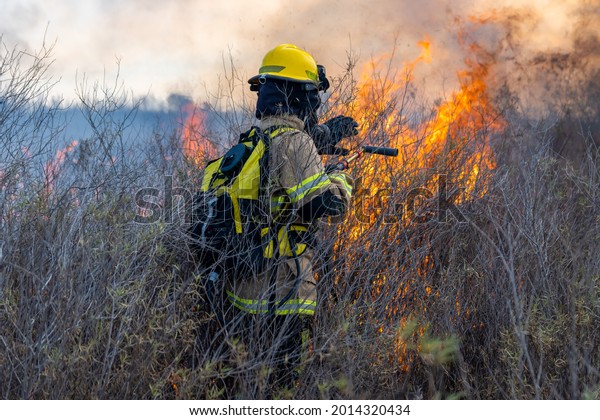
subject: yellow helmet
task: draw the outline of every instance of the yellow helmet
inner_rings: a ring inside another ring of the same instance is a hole
[[[251,84],[251,90],[257,90],[258,86],[262,77],[280,79],[303,83],[313,84],[317,89],[319,85],[319,70],[313,57],[305,51],[292,44],[282,44],[269,51],[264,57],[258,74],[247,81]]]

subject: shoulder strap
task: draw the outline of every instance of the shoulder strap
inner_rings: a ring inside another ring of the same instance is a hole
[[[254,146],[260,138],[266,143],[280,134],[284,132],[293,131],[298,131],[297,129],[284,125],[276,125],[268,128],[264,130],[257,126],[253,126],[248,130],[240,134],[239,137],[238,144],[252,139]]]
[[[269,155],[271,143],[272,140],[284,132],[297,131],[297,130],[291,127],[283,125],[276,125],[268,128],[264,131],[258,127],[253,127],[257,135],[257,138],[263,141],[265,148],[263,155],[259,162],[260,168],[260,178],[259,189],[260,187],[259,195],[265,192],[267,187],[268,182],[269,166],[268,167],[269,159]]]
[[[238,143],[241,143],[248,140],[252,135],[253,131],[257,128],[256,126],[252,126],[251,128],[244,132],[240,133],[238,141]]]

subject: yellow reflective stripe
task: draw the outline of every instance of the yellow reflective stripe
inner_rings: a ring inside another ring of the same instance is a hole
[[[233,213],[235,228],[237,234],[242,234],[243,232],[243,228],[241,219],[241,215],[239,205],[238,199],[231,189],[228,193],[231,199],[233,209]]]
[[[276,315],[297,314],[314,315],[316,308],[316,302],[308,299],[291,299],[281,304],[281,300],[274,303],[276,308],[275,313]],[[227,294],[230,301],[235,307],[245,312],[253,314],[261,314],[269,312],[269,300],[258,300],[244,299],[239,297],[227,289]]]
[[[291,225],[290,227],[290,231],[305,232],[308,230],[306,226],[298,225]]]
[[[258,200],[260,176],[260,161],[265,151],[265,144],[261,141],[256,145],[245,164],[242,167],[240,172],[231,185],[230,190],[234,192],[239,199]]]
[[[270,209],[272,214],[276,214],[283,209],[287,205],[288,201],[288,197],[284,195],[280,196],[271,198],[271,205]]]
[[[211,182],[213,181],[213,177],[218,171],[222,161],[222,157],[210,163],[205,167],[203,175],[202,182],[201,191],[208,191],[211,187]]]
[[[284,132],[292,131],[296,131],[296,129],[289,127],[279,127],[281,128],[276,129],[271,132],[270,132],[269,136],[271,139]]]
[[[294,256],[290,245],[289,236],[285,235],[279,249],[280,255],[284,255],[290,257]],[[306,249],[307,245],[303,243],[296,243],[294,249],[297,256],[302,255]],[[289,231],[303,232],[307,232],[307,227],[298,225],[291,225]]]
[[[307,195],[321,188],[329,186],[331,182],[328,176],[324,172],[320,172],[307,178],[300,183],[293,187],[286,189],[286,192],[290,198],[292,203],[296,203],[303,199]]]
[[[329,177],[331,179],[339,180],[350,196],[352,195],[352,186],[348,183],[346,178],[344,174],[342,173],[338,173],[334,174],[330,174]]]
[[[273,240],[270,240],[268,244],[266,245],[264,250],[263,253],[264,258],[273,258],[273,252],[274,247],[273,244]],[[261,229],[261,238],[268,234],[270,228],[266,227]]]
[[[281,196],[273,197],[271,199],[271,204],[274,205],[280,205],[286,201],[286,196],[282,195]]]
[[[278,251],[280,256],[285,256],[290,257],[294,256],[288,234],[285,226],[279,230],[277,239],[279,246]],[[263,251],[263,258],[273,258],[274,249],[273,240],[270,240]],[[301,255],[306,249],[308,245],[301,243],[296,243],[294,249],[297,256]],[[303,232],[307,232],[307,227],[299,225],[291,225],[288,231]],[[261,229],[261,238],[268,234],[270,228],[266,227]]]

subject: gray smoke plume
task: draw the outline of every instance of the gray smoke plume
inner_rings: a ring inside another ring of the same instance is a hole
[[[364,61],[395,49],[395,60],[398,67],[419,55],[418,41],[427,37],[431,42],[432,61],[429,65],[423,64],[415,69],[415,76],[424,83],[427,91],[443,95],[456,86],[456,72],[465,68],[465,61],[488,65],[489,71],[488,85],[493,88],[508,87],[519,94],[525,106],[543,107],[556,104],[556,98],[563,98],[563,105],[575,99],[578,89],[586,85],[597,83],[600,66],[600,3],[596,1],[499,0],[492,2],[476,2],[461,0],[449,3],[437,0],[411,1],[385,1],[375,2],[358,0],[353,2],[335,1],[326,3],[310,1],[292,9],[280,9],[271,15],[268,40],[262,50],[270,49],[277,42],[292,42],[296,39],[334,74],[343,71],[347,49],[352,49]],[[241,32],[247,37],[253,31],[250,26]]]
[[[359,57],[359,64],[394,50],[394,66],[400,67],[420,54],[417,42],[426,38],[431,41],[432,62],[416,66],[415,78],[427,93],[439,97],[447,94],[457,86],[456,72],[465,67],[465,60],[484,60],[491,65],[490,83],[505,83],[526,97],[525,101],[532,104],[546,101],[545,92],[564,89],[572,80],[593,82],[600,66],[598,50],[600,7],[598,0],[510,0],[478,1],[402,0],[306,1],[276,0],[254,4],[239,0],[217,3],[191,1],[166,2],[157,0],[44,2],[40,0],[4,0],[3,15],[11,18],[0,20],[0,31],[6,44],[18,43],[35,51],[45,35],[50,42],[55,41],[53,72],[62,79],[60,87],[68,96],[74,92],[74,76],[85,74],[92,79],[116,72],[115,60],[120,60],[120,71],[125,83],[140,95],[150,92],[165,102],[170,92],[179,92],[197,99],[207,91],[214,93],[219,80],[223,78],[229,64],[223,67],[223,57],[235,67],[240,82],[255,74],[266,51],[281,43],[294,43],[307,50],[335,76],[345,72],[348,50]]]

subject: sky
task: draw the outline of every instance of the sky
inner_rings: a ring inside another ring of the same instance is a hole
[[[545,53],[574,51],[578,32],[600,27],[600,0],[392,0],[316,1],[265,0],[258,2],[235,0],[210,1],[200,0],[1,0],[0,30],[3,44],[9,49],[15,46],[32,51],[40,50],[43,43],[54,44],[51,74],[59,82],[53,92],[68,99],[74,98],[78,82],[84,77],[91,81],[114,77],[118,71],[123,84],[137,96],[148,94],[160,104],[173,92],[201,100],[208,92],[216,93],[218,82],[234,67],[240,80],[244,80],[256,73],[265,52],[281,43],[294,43],[310,52],[333,76],[343,74],[349,51],[362,62],[393,50],[398,62],[410,61],[419,55],[418,41],[426,38],[431,41],[433,59],[430,67],[422,69],[421,80],[437,89],[456,83],[456,72],[461,67],[465,53],[456,34],[474,18],[481,20],[492,19],[495,23],[477,29],[470,36],[493,49],[503,43],[516,43],[511,53],[524,57]]]

